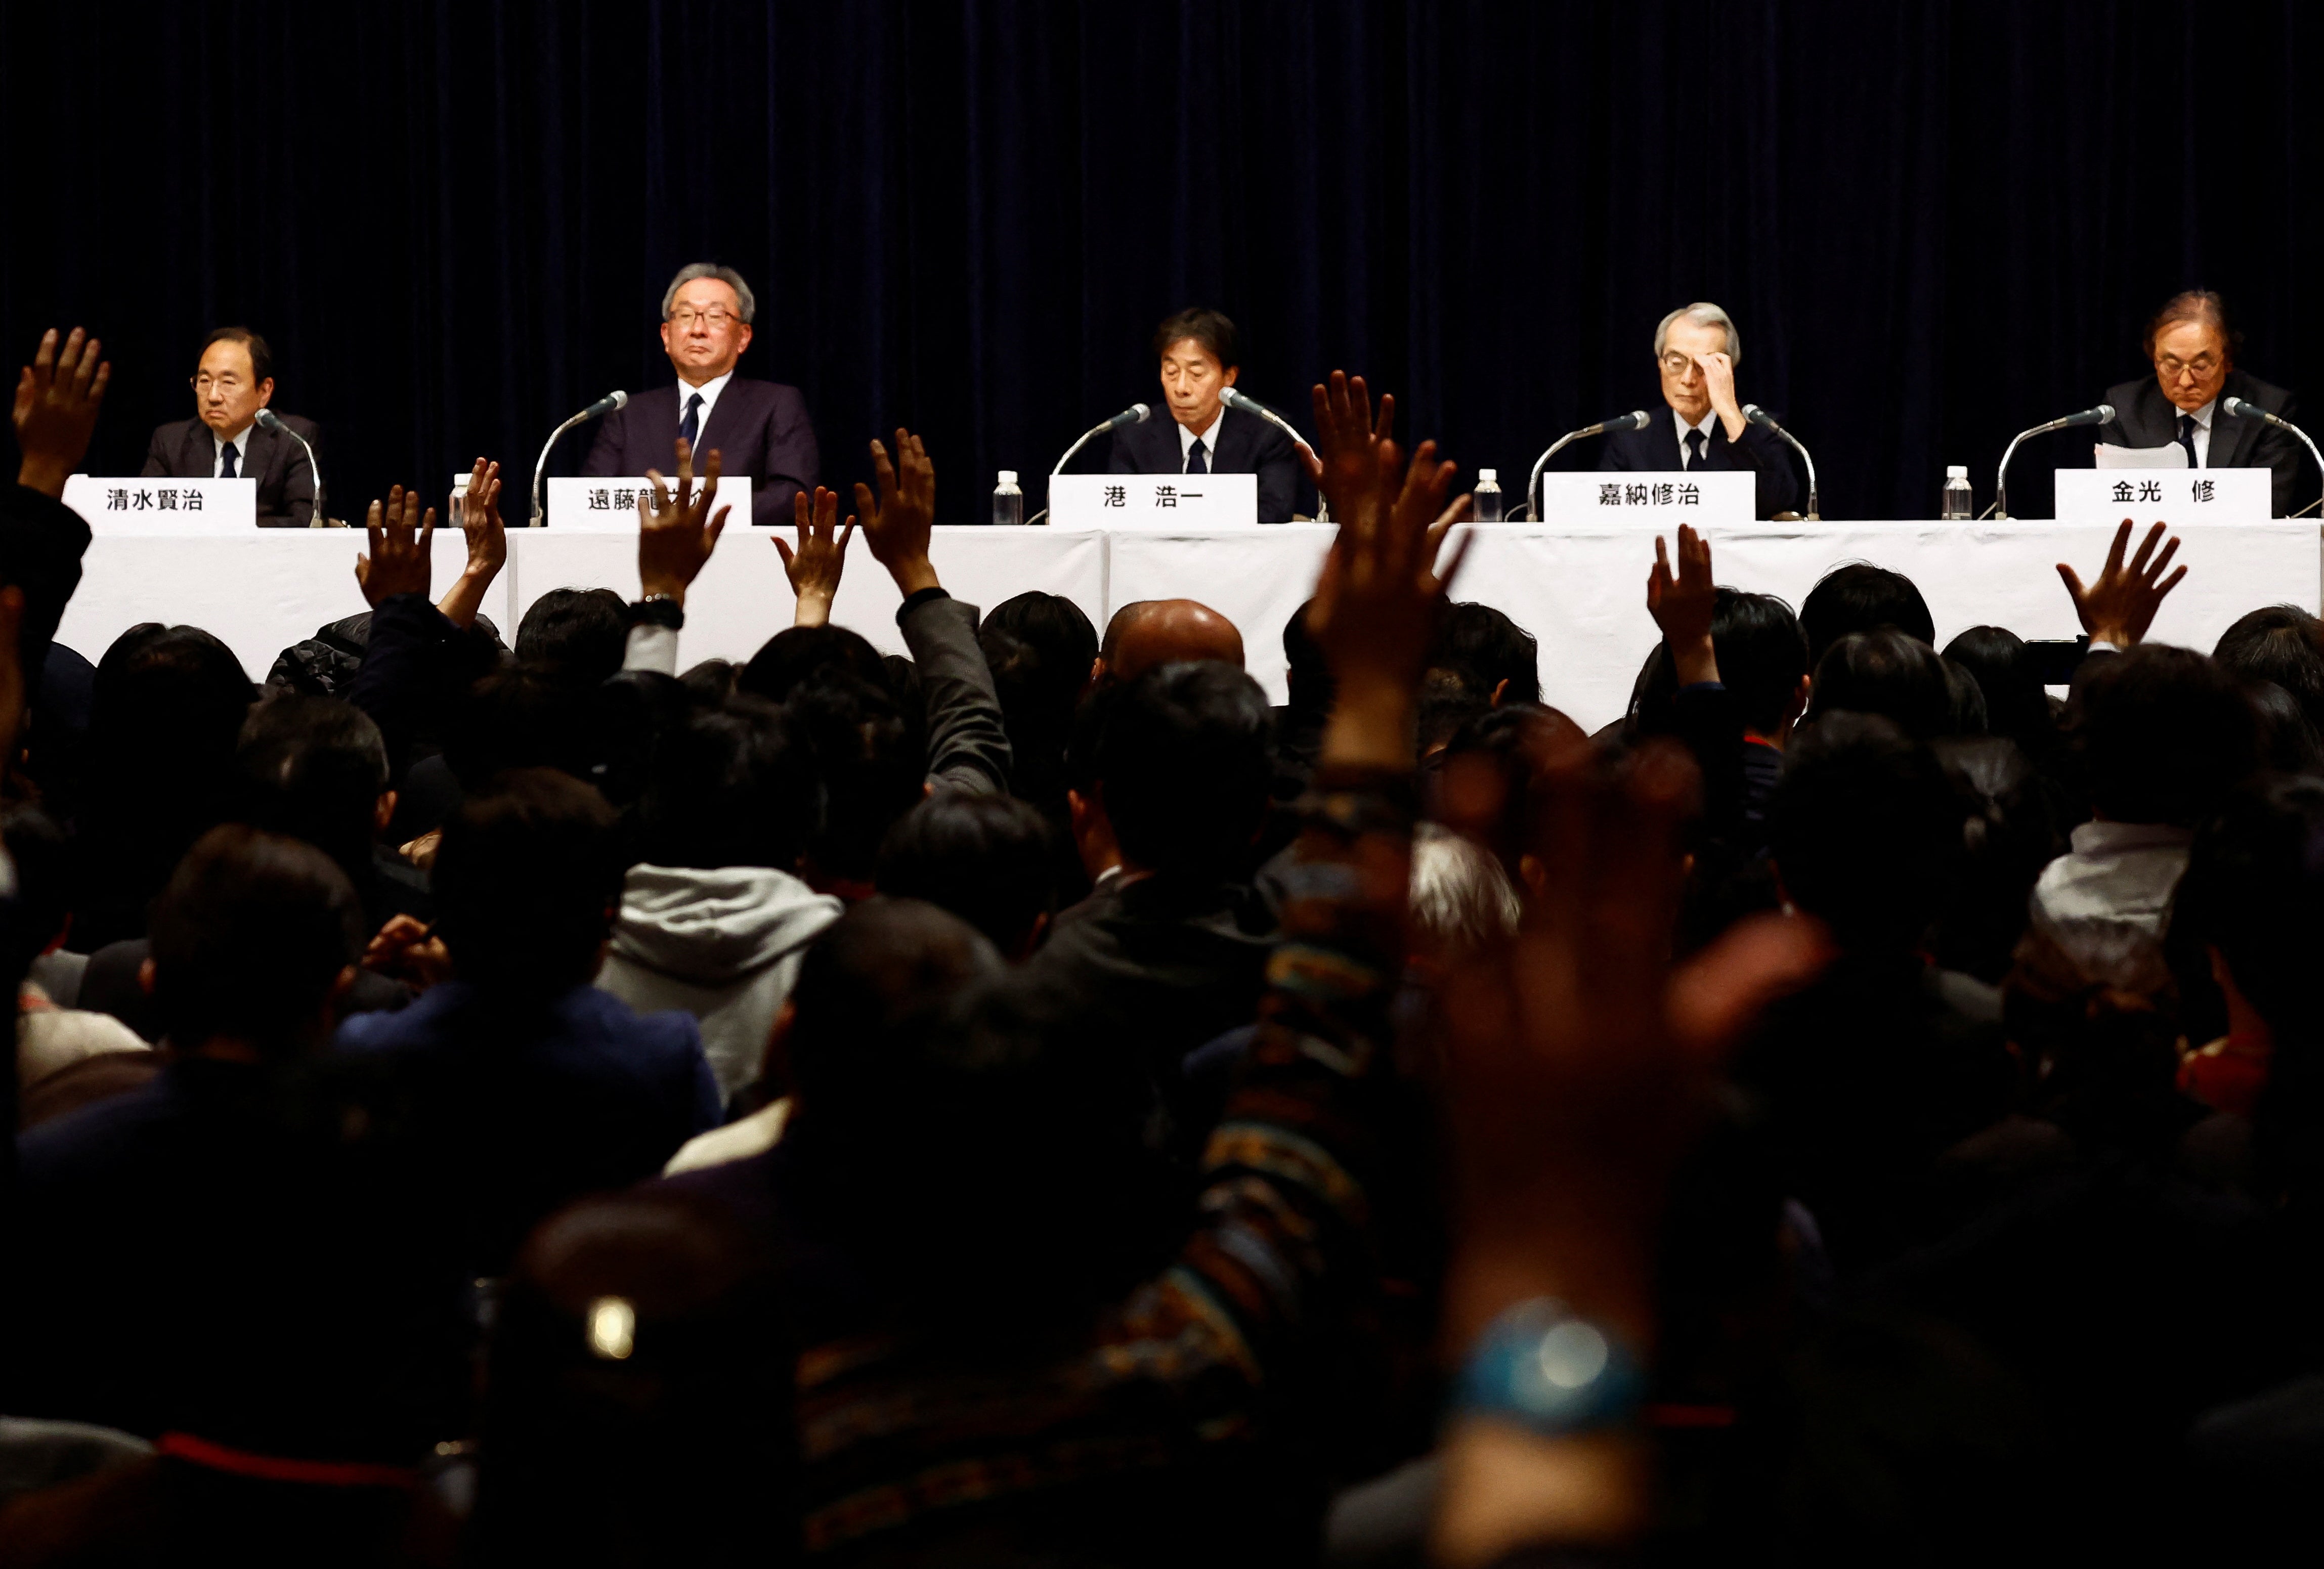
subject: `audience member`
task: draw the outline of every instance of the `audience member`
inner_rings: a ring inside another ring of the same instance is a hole
[[[1935,641],[1934,623],[1918,587],[1901,573],[1856,561],[1832,569],[1813,586],[1801,605],[1798,619],[1806,639],[1810,669],[1818,669],[1831,647],[1848,634],[1894,629],[1932,647]]]
[[[1848,633],[1831,642],[1818,661],[1803,723],[1812,727],[1828,714],[1843,711],[1882,715],[1923,743],[1957,733],[1954,692],[1941,660],[1925,641],[1892,629]]]
[[[2035,763],[2047,763],[2054,754],[2057,734],[2050,701],[2025,641],[2004,628],[1978,625],[1957,635],[1941,651],[1947,665],[1965,669],[1977,684],[1984,704],[1987,733],[2010,739]]]
[[[1098,639],[1089,619],[1071,599],[1035,590],[1005,600],[985,617],[979,632],[979,645],[993,678],[1014,761],[1013,792],[1062,823],[1065,811],[1065,758],[1074,712],[1097,656]]]
[[[880,854],[875,884],[881,895],[926,900],[971,924],[1012,962],[1028,958],[1047,931],[1055,910],[1053,868],[1055,861],[1054,835],[1046,818],[1028,804],[1009,797],[950,794],[926,800],[908,813],[890,830]]]
[[[1140,601],[1121,607],[1110,621],[1093,672],[1093,679],[1125,683],[1162,664],[1177,661],[1215,660],[1240,669],[1245,665],[1242,639],[1236,626],[1219,613],[1191,599]]]

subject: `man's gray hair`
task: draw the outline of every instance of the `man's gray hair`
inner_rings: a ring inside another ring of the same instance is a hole
[[[706,263],[695,263],[680,268],[666,290],[661,307],[661,317],[666,321],[672,315],[678,291],[687,282],[701,279],[713,279],[726,283],[734,292],[738,300],[741,322],[752,324],[755,314],[755,300],[752,290],[738,272],[727,266]]]
[[[1516,933],[1520,917],[1520,898],[1501,864],[1490,853],[1451,829],[1431,822],[1417,824],[1413,839],[1407,900],[1409,922],[1416,935],[1430,942],[1443,957],[1465,957]]]
[[[1697,301],[1670,312],[1658,323],[1654,340],[1654,354],[1658,360],[1665,352],[1668,331],[1682,317],[1701,326],[1724,328],[1726,338],[1726,352],[1731,362],[1739,365],[1739,337],[1734,321],[1721,307],[1707,301]]]

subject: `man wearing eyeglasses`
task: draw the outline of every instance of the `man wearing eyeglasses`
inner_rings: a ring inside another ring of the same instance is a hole
[[[1731,318],[1718,305],[1700,300],[1669,313],[1657,327],[1654,346],[1665,408],[1655,411],[1643,429],[1609,434],[1599,464],[1601,471],[1749,471],[1756,474],[1756,516],[1765,519],[1793,510],[1799,486],[1789,458],[1773,432],[1746,421],[1737,399],[1733,375],[1739,358],[1739,337]]]
[[[270,404],[275,387],[270,350],[263,337],[243,327],[222,327],[211,332],[204,341],[191,384],[196,397],[196,418],[157,427],[140,474],[146,478],[249,478],[256,480],[256,523],[262,527],[308,527],[313,509],[316,483],[307,452],[289,434],[259,429],[254,422],[258,411]],[[319,452],[320,434],[314,423],[295,416],[282,416],[283,421]]]
[[[2181,447],[2189,467],[2266,467],[2273,471],[2273,515],[2290,513],[2303,450],[2292,434],[2259,420],[2228,415],[2221,406],[2227,397],[2241,399],[2297,424],[2293,395],[2235,368],[2232,350],[2237,337],[2230,328],[2220,295],[2209,291],[2190,291],[2171,299],[2147,327],[2142,346],[2155,369],[2153,376],[2109,388],[2105,400],[2117,410],[2116,419],[2099,429],[2099,438],[2107,445],[2135,448]]]
[[[674,441],[683,435],[697,452],[720,451],[723,473],[752,477],[752,521],[759,526],[790,525],[795,495],[814,486],[819,473],[818,448],[803,397],[794,386],[736,377],[735,364],[752,340],[755,297],[739,272],[730,267],[698,262],[681,268],[664,294],[660,341],[678,378],[678,384],[639,394],[603,420],[581,470],[586,476],[616,477],[672,472]]]

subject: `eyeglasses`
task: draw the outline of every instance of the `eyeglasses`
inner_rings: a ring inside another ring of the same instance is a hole
[[[682,329],[691,328],[698,319],[709,330],[721,330],[740,318],[735,314],[722,308],[714,308],[699,310],[688,306],[679,306],[672,311],[669,319]]]
[[[2165,378],[2175,380],[2190,374],[2199,379],[2206,378],[2219,367],[2221,360],[2205,354],[2187,362],[2170,355],[2160,356],[2155,362],[2159,373]]]
[[[1668,352],[1660,356],[1659,364],[1666,374],[1675,376],[1684,374],[1695,363],[1692,356],[1674,352]]]
[[[210,374],[203,373],[189,378],[189,383],[198,392],[206,392],[213,389],[230,394],[244,385],[240,378],[230,374],[213,377]]]

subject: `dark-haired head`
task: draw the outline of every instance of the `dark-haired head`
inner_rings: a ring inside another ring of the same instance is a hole
[[[2080,673],[2068,718],[2069,730],[2080,752],[2093,810],[2111,821],[2191,826],[2256,767],[2258,738],[2255,715],[2232,676],[2213,660],[2193,651],[2148,642],[2124,653],[2094,660]]]
[[[8,811],[0,819],[0,834],[14,873],[15,891],[13,908],[0,912],[0,937],[8,949],[0,958],[0,975],[20,984],[31,963],[65,935],[71,917],[71,874],[67,841],[58,823],[38,806],[22,805]]]
[[[984,618],[979,631],[980,646],[991,674],[1010,745],[1015,793],[1050,810],[1063,810],[1065,797],[1064,761],[1076,702],[1089,679],[1098,650],[1097,632],[1077,605],[1062,596],[1032,590],[1004,601]]]
[[[1235,370],[1240,365],[1239,335],[1233,322],[1222,313],[1207,308],[1189,308],[1174,313],[1157,326],[1151,343],[1155,359],[1163,359],[1176,344],[1190,339],[1217,362],[1222,370]]]
[[[1948,663],[1963,669],[1975,679],[1983,699],[1988,733],[2014,740],[2034,760],[2046,756],[2056,736],[2049,699],[2025,642],[2006,628],[1986,625],[1967,629],[1945,647],[1942,657]]]
[[[1012,797],[946,790],[919,803],[890,829],[880,854],[875,885],[881,895],[924,900],[963,918],[985,936],[1004,955],[1020,959],[1030,951],[1054,907],[1055,835],[1046,817],[1030,804]]]
[[[1539,702],[1538,641],[1503,612],[1480,603],[1457,602],[1445,606],[1429,658],[1431,667],[1457,667],[1471,672],[1491,703]]]
[[[899,706],[882,681],[843,669],[828,669],[795,688],[786,706],[795,733],[810,748],[822,787],[823,808],[819,824],[807,841],[805,865],[817,888],[853,896],[867,887],[874,875],[879,849],[891,826],[926,795],[928,761],[925,727],[920,712]]]
[[[434,871],[439,929],[461,978],[489,992],[517,998],[546,998],[588,983],[598,966],[620,891],[622,870],[613,813],[595,789],[556,770],[531,768],[503,772],[466,800],[445,826]]]
[[[1106,709],[1093,764],[1097,786],[1123,854],[1138,869],[1204,880],[1234,879],[1248,874],[1251,848],[1268,807],[1271,773],[1272,714],[1258,684],[1232,665],[1206,661],[1164,664],[1127,683]]]
[[[263,830],[303,840],[323,850],[360,889],[370,881],[373,845],[392,810],[387,752],[381,731],[369,715],[344,700],[278,692],[251,708],[243,726],[237,753],[245,821]]]
[[[1839,710],[1821,719],[1795,740],[1770,811],[1770,844],[1778,876],[1790,901],[1829,924],[1836,942],[1849,951],[1898,953],[1920,943],[1943,900],[1962,846],[1963,806],[1931,749],[1890,719],[1874,713]]]
[[[1815,585],[1801,606],[1798,617],[1807,640],[1811,669],[1820,667],[1824,654],[1835,641],[1848,633],[1893,628],[1934,646],[1933,620],[1917,586],[1903,574],[1858,561],[1836,568]]]
[[[1778,742],[1801,713],[1809,669],[1804,634],[1790,606],[1779,597],[1724,587],[1716,589],[1711,630],[1720,680],[1733,696],[1747,730],[1763,738]],[[1664,728],[1664,712],[1678,688],[1665,645],[1656,644],[1635,685],[1631,710],[1641,727],[1653,733]]]
[[[1306,620],[1314,602],[1311,598],[1300,605],[1283,627],[1281,641],[1287,666],[1286,681],[1289,708],[1302,716],[1319,719],[1330,712],[1337,688],[1327,660]]]
[[[2270,682],[2290,695],[2306,713],[2311,725],[2324,734],[2324,623],[2298,607],[2287,605],[2265,607],[2243,615],[2220,636],[2212,656],[2225,669],[2239,677]]]
[[[1509,704],[1480,714],[1451,736],[1443,751],[1434,780],[1430,816],[1493,852],[1510,878],[1518,880],[1530,826],[1534,783],[1539,771],[1559,746],[1580,743],[1584,737],[1579,726],[1561,711],[1534,704]]]
[[[622,669],[629,628],[627,605],[612,588],[550,590],[527,610],[519,625],[514,649],[518,661],[530,665],[572,687],[594,687]]]
[[[1928,741],[1953,731],[1955,697],[1941,659],[1925,641],[1890,628],[1847,634],[1835,641],[1816,666],[1806,721],[1818,724],[1827,715],[1841,711],[1884,715],[1918,740]]]
[[[817,796],[811,759],[782,708],[745,695],[695,715],[661,734],[655,747],[640,807],[640,850],[645,861],[658,865],[704,868],[753,866],[794,872],[816,812]]]
[[[2272,681],[2246,678],[2238,683],[2254,711],[2258,735],[2258,766],[2269,771],[2295,775],[2324,773],[2324,736],[2319,736],[2308,714],[2291,694]]]
[[[234,825],[213,829],[193,846],[155,903],[151,926],[153,999],[171,1043],[181,1052],[226,1049],[278,1061],[317,1048],[329,1037],[334,1001],[352,980],[364,937],[360,903],[346,875],[320,851],[309,844]]]
[[[883,689],[890,686],[889,674],[879,651],[859,633],[846,628],[827,624],[817,627],[794,627],[784,630],[767,641],[733,679],[736,689],[777,704],[788,702],[795,689],[811,678],[831,670],[844,671]]]
[[[594,688],[577,686],[542,667],[521,662],[498,669],[476,683],[454,706],[447,729],[444,759],[466,791],[482,789],[494,775],[514,769],[555,768],[580,778],[588,775],[593,762],[591,739]]]

